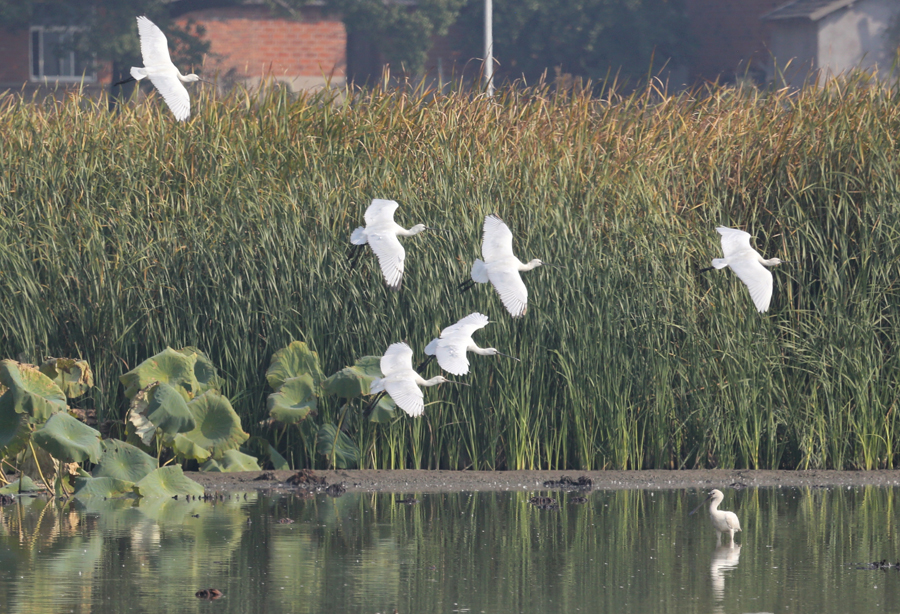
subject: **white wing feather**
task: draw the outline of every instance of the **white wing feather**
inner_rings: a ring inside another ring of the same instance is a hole
[[[745,283],[749,290],[752,299],[759,312],[764,312],[768,310],[773,290],[773,275],[761,263],[755,260],[739,260],[728,263],[738,277]]]
[[[508,267],[488,269],[488,275],[491,282],[501,299],[504,305],[513,317],[519,317],[524,315],[527,307],[527,299],[528,293],[519,271]]]
[[[151,73],[149,77],[151,81],[160,93],[178,121],[186,121],[190,116],[190,100],[188,92],[175,74],[160,75]]]
[[[498,217],[494,215],[486,216],[483,228],[483,241],[482,252],[484,260],[488,263],[508,257],[513,256],[512,242],[513,236],[508,226]]]
[[[750,244],[751,234],[740,230],[720,226],[715,229],[721,236],[721,241],[724,257],[727,258],[737,253],[747,250],[753,250]]]
[[[412,369],[413,352],[409,345],[403,342],[391,344],[380,360],[380,368],[386,379],[391,373],[404,369]]]
[[[380,199],[373,199],[370,205],[365,212],[364,218],[368,226],[375,225],[379,223],[389,223],[393,222],[393,215],[399,205],[396,201]]]
[[[163,32],[152,22],[146,16],[138,16],[137,23],[139,32],[141,49],[142,56],[145,68],[166,68],[170,66],[174,68],[172,63],[167,45],[167,40]]]
[[[437,345],[436,354],[438,362],[442,369],[454,375],[461,376],[469,372],[469,362],[466,355],[466,347],[469,336],[455,336],[448,339],[441,339]]]
[[[474,312],[456,322],[456,323],[441,330],[441,338],[457,333],[469,336],[476,331],[486,326],[490,322],[487,316],[477,312]]]
[[[376,231],[367,233],[369,245],[378,258],[387,285],[394,290],[399,289],[404,269],[405,251],[395,234]]]
[[[413,380],[406,379],[396,380],[388,379],[385,384],[385,389],[390,396],[398,406],[411,416],[416,417],[421,416],[424,411],[423,393]]]

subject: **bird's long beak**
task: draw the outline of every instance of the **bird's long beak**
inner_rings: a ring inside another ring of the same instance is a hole
[[[455,380],[446,380],[445,383],[448,383],[461,385],[466,386],[470,386],[470,385],[464,382],[459,381]]]
[[[546,266],[559,270],[566,270],[562,266],[554,264],[549,263],[542,261],[542,266]]]
[[[437,232],[446,233],[450,231],[443,229],[431,227],[426,226],[425,229],[430,231]]]
[[[497,354],[509,358],[518,362],[521,362],[521,360],[515,357],[498,351]]]
[[[712,498],[712,497],[711,493],[708,497],[689,513],[689,516],[694,514],[701,508],[702,508],[704,504]]]

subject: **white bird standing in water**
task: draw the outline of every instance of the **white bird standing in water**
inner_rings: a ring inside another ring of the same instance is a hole
[[[131,77],[113,84],[118,85],[148,77],[161,94],[178,121],[188,120],[190,114],[190,100],[188,92],[183,84],[203,80],[195,74],[182,75],[171,61],[166,38],[162,31],[145,16],[138,16],[137,21],[142,55],[144,66],[130,68]]]
[[[353,245],[361,247],[367,243],[378,258],[387,285],[393,290],[400,290],[404,268],[405,251],[397,236],[413,236],[427,229],[435,230],[420,223],[407,230],[394,222],[393,216],[399,205],[396,201],[379,199],[374,199],[367,209],[364,218],[367,226],[357,228],[352,232],[350,241]]]
[[[723,501],[724,497],[723,493],[717,489],[713,489],[705,500],[688,514],[692,515],[698,511],[706,502],[711,500],[709,507],[709,515],[712,524],[717,533],[717,540],[721,541],[722,535],[726,533],[729,535],[729,541],[733,544],[734,533],[741,531],[739,520],[735,513],[728,511],[724,511],[718,510],[719,504]]]
[[[471,271],[471,279],[460,284],[459,289],[463,292],[469,289],[476,283],[492,283],[504,305],[513,317],[521,317],[526,313],[528,293],[520,275],[520,271],[528,271],[548,263],[535,258],[525,265],[514,255],[512,247],[512,234],[508,226],[496,215],[491,214],[486,216],[483,228],[483,238],[482,253],[484,260],[476,259]]]
[[[390,345],[380,361],[380,367],[384,377],[373,380],[370,386],[370,393],[387,393],[399,407],[411,416],[416,417],[421,416],[424,411],[424,396],[420,386],[434,386],[444,382],[457,383],[440,376],[425,380],[412,368],[413,351],[404,341]],[[371,404],[370,409],[377,401],[379,397]]]
[[[466,355],[467,352],[488,356],[499,355],[518,361],[518,359],[500,352],[492,347],[482,348],[475,344],[472,335],[489,323],[488,317],[480,313],[475,312],[463,318],[456,323],[443,329],[439,337],[432,340],[425,348],[425,353],[429,358],[436,357],[441,368],[454,375],[460,376],[469,373],[469,362]]]
[[[766,260],[750,245],[751,234],[740,230],[720,226],[716,228],[721,237],[721,241],[724,258],[713,259],[712,264],[714,269],[719,269],[729,266],[746,285],[749,290],[752,299],[759,312],[766,312],[770,304],[773,286],[773,277],[770,271],[763,267],[772,267],[783,263],[780,259],[774,258]],[[707,268],[701,271],[711,270]]]

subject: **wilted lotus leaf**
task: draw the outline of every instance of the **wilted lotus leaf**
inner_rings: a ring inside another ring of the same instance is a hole
[[[74,488],[74,496],[79,498],[92,497],[99,497],[108,498],[119,497],[132,494],[135,485],[134,482],[118,479],[111,477],[80,477],[75,479]]]
[[[54,382],[35,367],[10,360],[2,360],[0,364],[0,382],[9,389],[4,395],[10,395],[16,412],[30,415],[32,423],[39,424],[45,421],[53,414],[67,409],[66,399],[64,394]]]
[[[27,416],[15,411],[14,401],[11,393],[8,391],[0,397],[0,459],[15,455],[26,446],[30,435]]]
[[[23,475],[20,479],[15,481],[0,489],[0,494],[16,494],[20,492],[32,492],[42,490],[42,488],[38,487],[32,479],[26,475]]]
[[[152,443],[156,430],[156,426],[148,419],[146,414],[149,406],[148,395],[149,390],[157,385],[156,381],[145,388],[137,392],[132,399],[127,415],[127,420],[134,426],[134,435],[138,437],[143,445],[148,446]]]
[[[227,450],[222,456],[221,460],[211,459],[200,467],[201,471],[212,472],[227,472],[258,471],[261,469],[255,457],[243,453],[237,450]]]
[[[324,378],[319,362],[317,353],[309,350],[305,342],[295,341],[288,346],[274,353],[271,359],[270,366],[266,374],[267,381],[272,388],[277,391],[283,383],[287,380],[309,374],[315,386],[319,385]]]
[[[177,434],[166,439],[166,444],[170,446],[178,457],[188,460],[195,460],[202,463],[211,457],[211,452],[183,434]]]
[[[346,433],[337,429],[334,424],[326,423],[319,428],[317,436],[317,450],[331,460],[335,468],[340,469],[352,468],[358,461],[360,455],[356,445]]]
[[[144,414],[151,423],[163,432],[169,435],[191,431],[196,427],[195,419],[184,398],[176,389],[168,384],[160,382],[147,391],[148,406]]]
[[[126,387],[125,393],[126,397],[131,398],[139,391],[156,381],[183,388],[189,398],[196,395],[200,385],[195,375],[196,354],[186,355],[167,347],[165,350],[146,360],[135,368],[120,377],[120,381]]]
[[[380,356],[365,356],[356,361],[355,365],[344,368],[328,378],[323,385],[325,392],[343,398],[353,398],[369,394],[369,386],[374,379],[383,377],[380,367]]]
[[[389,396],[385,395],[378,402],[369,416],[369,421],[375,423],[387,423],[392,421],[397,415],[395,411],[398,408],[396,404]]]
[[[92,471],[92,476],[96,478],[106,477],[129,482],[137,482],[157,468],[158,464],[154,458],[138,448],[120,440],[108,439],[101,442],[102,453],[99,462]]]
[[[198,383],[198,390],[194,393],[194,397],[210,389],[219,389],[218,378],[216,369],[206,354],[200,350],[192,346],[188,346],[177,351],[183,355],[195,358],[194,369],[194,375]]]
[[[281,385],[278,391],[269,395],[267,405],[271,418],[286,424],[295,424],[304,420],[310,413],[315,411],[317,404],[313,379],[308,373],[287,380]]]
[[[180,466],[174,465],[156,469],[134,485],[133,491],[143,497],[171,497],[179,495],[203,496],[204,490],[202,486],[185,476]]]
[[[189,407],[196,421],[196,428],[181,435],[193,442],[200,448],[209,451],[214,458],[220,458],[225,451],[237,448],[249,438],[248,434],[242,430],[240,420],[227,398],[214,391],[209,391],[191,401]]]
[[[54,382],[64,393],[69,398],[74,398],[84,395],[93,385],[93,375],[87,361],[64,358],[50,358],[40,366],[40,371]]]

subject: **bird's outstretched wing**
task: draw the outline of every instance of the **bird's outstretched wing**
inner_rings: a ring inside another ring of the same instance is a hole
[[[388,380],[385,386],[385,390],[399,407],[412,417],[417,417],[422,415],[424,411],[423,391],[412,380],[406,379],[401,380]]]
[[[489,263],[507,257],[513,256],[512,241],[513,237],[509,228],[500,218],[492,214],[486,216],[483,228],[483,239],[482,254],[485,262]]]
[[[149,77],[151,81],[160,93],[178,121],[186,121],[190,116],[190,98],[187,90],[174,73],[162,75],[158,74],[150,74]]]
[[[368,232],[368,242],[371,248],[378,258],[387,285],[394,290],[399,290],[404,269],[405,251],[395,234],[382,231]]]
[[[404,342],[399,342],[390,345],[380,360],[380,367],[383,375],[387,377],[392,373],[402,369],[412,369],[413,350]]]
[[[732,255],[747,250],[753,250],[750,244],[751,235],[743,231],[722,226],[718,226],[716,229],[721,236],[721,241],[724,257],[728,258]]]
[[[738,277],[745,283],[749,290],[751,298],[759,312],[764,312],[768,310],[773,290],[773,275],[759,261],[747,259],[730,262],[729,265]]]
[[[441,338],[438,342],[436,350],[436,357],[441,368],[445,371],[458,376],[465,375],[469,370],[469,362],[466,355],[466,347],[465,342],[468,338],[468,335],[464,336],[451,335],[448,339]]]
[[[468,336],[487,325],[490,322],[487,316],[477,312],[474,312],[456,322],[455,324],[447,327],[441,331],[441,338],[447,337],[453,334],[460,334]]]
[[[521,278],[519,271],[511,268],[495,268],[488,271],[489,279],[500,297],[504,305],[513,317],[519,317],[524,315],[527,307],[527,299],[528,293],[525,285]]]
[[[138,16],[137,23],[139,32],[141,51],[145,68],[162,68],[172,65],[167,44],[167,39],[163,33],[154,23],[144,16]]]
[[[370,205],[367,209],[364,216],[367,225],[373,225],[385,222],[392,222],[394,213],[399,206],[396,201],[380,199],[373,199]]]

